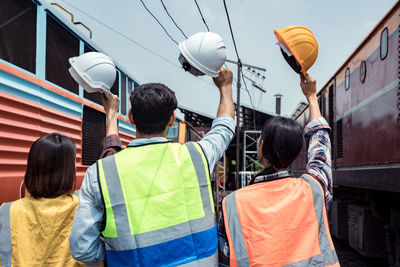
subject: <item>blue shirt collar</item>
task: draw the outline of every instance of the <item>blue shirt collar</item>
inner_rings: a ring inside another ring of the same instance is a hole
[[[163,137],[154,137],[150,138],[146,138],[134,139],[134,140],[130,142],[128,146],[131,147],[146,145],[146,144],[159,143],[169,142],[169,140],[167,138]]]

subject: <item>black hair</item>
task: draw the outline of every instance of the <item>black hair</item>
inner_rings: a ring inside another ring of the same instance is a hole
[[[54,198],[63,194],[69,194],[75,188],[76,174],[75,164],[76,154],[76,148],[74,143],[69,137],[56,133],[51,133],[36,140],[31,146],[28,157],[27,168],[24,179],[24,183],[30,195],[35,198]]]
[[[138,86],[132,93],[130,97],[132,117],[139,132],[146,134],[152,134],[161,133],[165,130],[170,118],[178,104],[174,92],[165,85],[160,83],[149,83]]]
[[[269,160],[272,166],[265,169],[254,177],[252,180],[253,182],[255,177],[272,173],[279,169],[283,169],[288,167],[298,155],[302,147],[303,143],[302,130],[299,124],[292,119],[281,117],[274,117],[265,122],[260,138],[263,142],[262,153],[263,157]]]

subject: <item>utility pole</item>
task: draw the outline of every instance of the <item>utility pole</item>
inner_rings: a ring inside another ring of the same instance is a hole
[[[240,118],[240,97],[241,79],[241,75],[240,77],[242,65],[240,59],[238,59],[237,66],[238,67],[237,74],[237,94],[236,113],[236,117],[237,121],[236,128],[236,189],[240,189],[240,181],[239,168],[240,148],[240,124],[239,126]]]
[[[241,131],[239,123],[240,123],[240,96],[241,80],[242,66],[244,66],[266,72],[266,69],[259,67],[247,64],[243,64],[239,58],[237,62],[232,60],[227,59],[226,61],[230,63],[237,64],[237,92],[236,113],[236,166],[236,189],[239,189],[241,187],[240,174],[239,176],[240,168],[240,160],[239,162],[240,156],[240,133]],[[259,86],[254,86],[258,89],[264,92],[266,91],[263,88]]]
[[[278,93],[279,94],[274,95],[276,98],[276,112],[274,112],[278,115],[282,114],[281,113],[281,99],[283,95],[282,95]]]

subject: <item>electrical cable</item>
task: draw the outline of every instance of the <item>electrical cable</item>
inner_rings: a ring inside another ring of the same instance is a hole
[[[242,69],[241,70],[241,74],[243,82],[245,86],[245,89],[249,97],[251,105],[252,105],[255,110],[256,108],[257,107],[253,104],[252,97],[246,83],[244,75]]]
[[[179,69],[182,69],[182,67],[175,64],[175,63],[154,51],[148,48],[124,34],[118,31],[106,24],[91,15],[85,11],[74,5],[64,0],[59,0],[62,2],[72,7],[80,12],[98,23],[111,31],[124,38],[128,41],[132,43],[163,60],[169,64]],[[202,81],[210,85],[214,86],[214,84],[206,80],[205,80],[201,77],[195,77]]]
[[[236,54],[237,57],[239,62],[241,61],[240,58],[237,48],[231,24],[229,14],[227,9],[226,2],[227,1],[223,0],[225,10],[229,26],[231,35],[235,50]],[[245,90],[246,90],[249,96],[250,102],[254,109],[256,108],[254,104],[253,103],[251,95],[249,89],[247,88],[247,84],[245,80],[242,68],[240,68],[241,72],[242,79],[245,86]],[[241,64],[240,62],[239,64]]]
[[[179,29],[182,34],[186,39],[188,38],[186,34],[183,31],[177,24],[173,18],[168,11],[163,1],[164,0],[160,0],[160,2],[161,2],[163,6],[165,11],[176,27]]]
[[[79,11],[83,14],[87,16],[103,26],[115,33],[119,35],[127,40],[143,49],[156,56],[162,59],[173,66],[178,68],[181,69],[181,67],[180,67],[168,59],[155,52],[141,44],[136,41],[132,39],[126,35],[118,31],[99,20],[88,13],[84,11],[76,6],[70,3],[63,0],[60,0],[63,2]]]
[[[233,42],[235,50],[238,60],[240,60],[240,59],[237,48],[233,33],[232,29],[229,15],[226,4],[225,0],[223,0],[225,10],[229,26],[231,35]]]
[[[161,23],[155,16],[147,7],[143,1],[144,0],[140,0],[140,2],[141,2],[143,6],[146,10],[157,22],[163,29],[164,31],[173,42],[177,45],[178,45],[178,42],[174,39],[172,37],[168,32],[166,29]]]
[[[182,67],[176,64],[170,60],[157,53],[141,44],[122,33],[109,26],[91,15],[74,5],[64,0],[59,0],[74,8],[83,14],[92,19],[106,28],[124,38],[128,41],[132,43],[163,60],[169,64],[179,69],[182,69]],[[215,85],[205,80],[200,77],[196,77],[200,80],[204,82],[213,86]]]
[[[194,1],[201,16],[203,22],[207,29],[207,31],[211,31],[210,30],[201,11],[201,10],[197,2],[197,0],[194,0]]]

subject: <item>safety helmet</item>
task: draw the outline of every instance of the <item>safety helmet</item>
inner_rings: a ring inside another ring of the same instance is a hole
[[[226,48],[223,39],[218,34],[211,32],[200,32],[191,36],[186,40],[180,43],[179,44],[179,49],[181,53],[179,57],[179,61],[185,70],[196,76],[200,76],[205,74],[213,77],[218,77],[221,66],[225,63],[226,57]]]
[[[81,55],[77,57],[73,57],[68,60],[71,65],[69,71],[71,75],[77,83],[83,87],[88,93],[98,92],[102,92],[109,93],[111,88],[115,82],[116,76],[116,69],[114,64],[111,58],[101,53],[97,52],[89,52]]]
[[[284,28],[280,30],[273,30],[278,40],[278,44],[280,45],[281,51],[285,59],[293,69],[298,73],[302,72],[305,75],[310,67],[312,66],[317,58],[318,54],[318,45],[316,39],[314,35],[308,28],[301,26],[296,25],[292,25]]]

